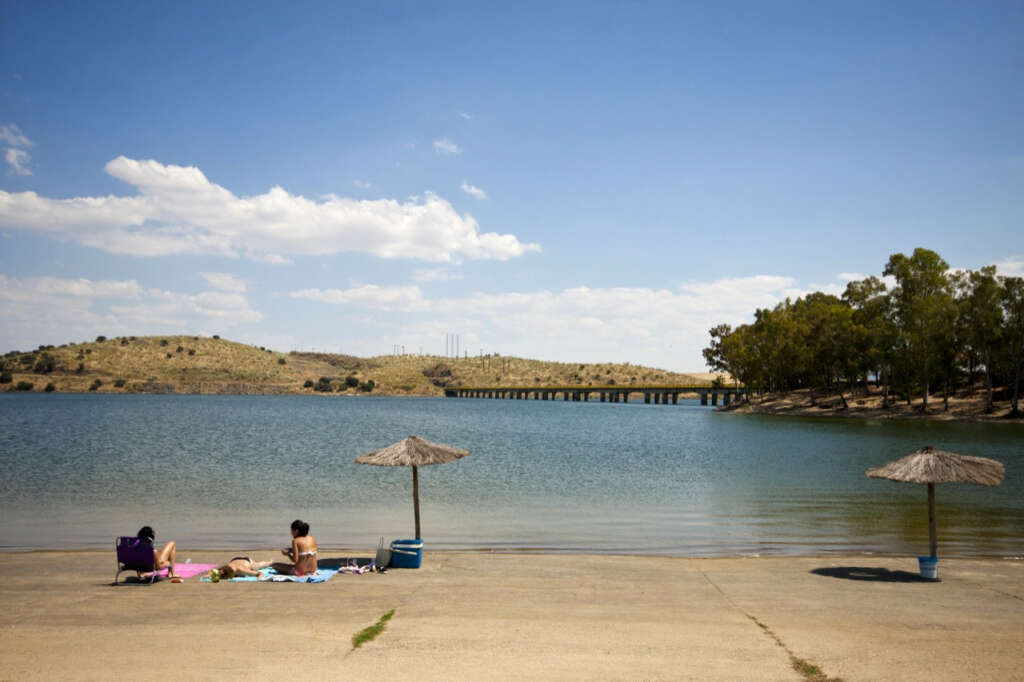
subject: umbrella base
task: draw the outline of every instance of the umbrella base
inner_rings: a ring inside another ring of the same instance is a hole
[[[937,567],[938,561],[937,557],[931,556],[919,556],[918,558],[921,577],[930,580],[937,580]]]

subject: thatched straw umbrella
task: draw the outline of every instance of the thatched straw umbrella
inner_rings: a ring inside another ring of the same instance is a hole
[[[384,466],[411,466],[413,477],[413,492],[415,523],[415,538],[421,539],[418,482],[418,466],[447,463],[468,456],[470,452],[431,442],[415,436],[410,436],[404,440],[382,449],[359,456],[355,459],[356,463]]]
[[[930,557],[937,557],[936,523],[935,518],[935,483],[969,483],[988,486],[998,486],[1003,479],[1005,470],[1002,463],[991,459],[972,456],[965,456],[940,450],[931,446],[925,446],[920,450],[900,459],[866,472],[868,477],[881,478],[903,482],[928,484],[930,551]]]

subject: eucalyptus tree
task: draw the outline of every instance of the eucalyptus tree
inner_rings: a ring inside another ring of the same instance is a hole
[[[968,304],[966,291],[969,291],[970,273],[965,271],[955,271],[948,274],[950,285],[950,296],[940,304],[938,312],[938,327],[946,332],[936,336],[934,346],[935,365],[938,377],[941,377],[943,389],[943,411],[949,410],[949,397],[955,389],[966,350],[970,348],[968,342],[969,321],[966,315]]]
[[[792,309],[792,315],[800,330],[805,352],[805,367],[807,383],[813,387],[819,380],[828,395],[834,386],[845,408],[847,404],[840,381],[856,379],[854,339],[852,317],[852,309],[835,296],[816,291],[795,302]]]
[[[737,378],[736,366],[726,354],[724,341],[734,332],[730,324],[719,324],[709,330],[711,341],[708,347],[701,350],[706,366],[713,372],[725,372]]]
[[[1015,417],[1020,416],[1019,399],[1022,364],[1024,360],[1024,278],[1018,277],[1001,277],[1002,290],[1001,296],[1004,315],[1003,334],[1004,342],[1014,374],[1014,385],[1011,402],[1012,407],[1011,415]]]
[[[927,410],[929,392],[931,363],[939,339],[950,331],[947,327],[949,302],[952,298],[947,273],[949,266],[937,253],[923,248],[916,248],[910,258],[900,253],[891,255],[883,273],[895,277],[897,286],[892,292],[894,319],[909,351],[910,360],[918,372],[922,393],[922,411]]]
[[[864,375],[865,392],[867,389],[867,374],[874,372],[878,381],[883,387],[883,407],[888,407],[889,378],[891,374],[891,359],[896,331],[890,316],[890,303],[885,283],[876,277],[871,276],[864,279],[849,282],[842,296],[842,300],[852,309],[852,345],[858,372]]]
[[[962,308],[963,330],[966,340],[978,355],[984,367],[986,386],[985,413],[993,412],[993,388],[992,375],[998,352],[1001,346],[1001,335],[1003,324],[1003,306],[1001,286],[996,276],[996,266],[988,266],[976,271],[970,271],[966,276],[963,289],[964,294]]]

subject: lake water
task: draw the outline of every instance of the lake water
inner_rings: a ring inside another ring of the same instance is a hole
[[[108,548],[116,535],[133,534],[143,523],[156,527],[158,542],[171,538],[190,548],[285,547],[292,518],[308,520],[320,545],[371,548],[382,535],[389,539],[413,536],[410,469],[356,465],[354,457],[413,435],[471,450],[470,458],[420,469],[422,528],[428,549],[519,549],[702,556],[866,552],[921,555],[927,552],[926,487],[865,478],[864,471],[928,445],[1003,460],[1008,471],[1002,487],[938,486],[939,553],[943,556],[1024,556],[1024,429],[1020,425],[922,422],[890,422],[728,415],[691,403],[670,406],[533,401],[369,397],[169,396],[2,394],[0,402],[0,548]]]

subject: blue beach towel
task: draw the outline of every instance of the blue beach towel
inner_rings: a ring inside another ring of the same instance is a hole
[[[298,576],[283,574],[279,574],[271,567],[267,567],[259,570],[261,574],[259,578],[252,576],[240,576],[229,579],[221,579],[222,581],[239,582],[286,582],[309,583],[320,583],[325,582],[333,577],[338,573],[338,569],[334,568],[322,568],[310,575]],[[208,576],[201,577],[201,582],[212,582]]]

